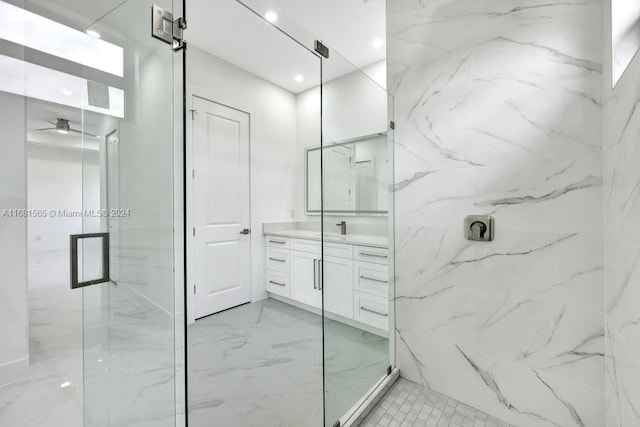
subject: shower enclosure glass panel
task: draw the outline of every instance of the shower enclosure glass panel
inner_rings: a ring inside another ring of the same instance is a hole
[[[120,48],[120,54],[112,60],[122,62],[122,74],[88,71],[89,78],[86,87],[88,103],[82,110],[80,126],[83,157],[83,233],[109,235],[108,254],[103,253],[100,238],[84,239],[79,251],[79,272],[91,278],[108,274],[110,281],[83,287],[84,339],[84,426],[142,425],[174,426],[176,422],[174,315],[174,109],[181,110],[181,102],[174,104],[173,68],[183,55],[172,51],[171,46],[151,37],[150,17],[153,3],[172,12],[172,2],[167,0],[139,1],[128,0],[86,29],[100,34],[101,39]]]
[[[302,42],[293,22],[276,6],[262,1],[239,2],[234,0],[194,0],[187,4],[188,46],[186,69],[188,115],[187,132],[187,205],[188,229],[196,232],[188,237],[188,324],[187,328],[188,418],[191,427],[228,426],[319,426],[323,424],[322,340],[321,291],[318,278],[321,243],[319,216],[304,216],[304,146],[320,144],[320,59],[313,51],[313,42]],[[216,235],[234,227],[223,239],[216,240]]]
[[[12,361],[11,378],[0,372],[0,425],[175,426],[175,418],[173,194],[173,134],[174,112],[182,109],[182,103],[174,104],[173,66],[180,68],[182,55],[173,53],[170,46],[151,37],[151,1],[127,0],[105,15],[98,2],[74,2],[77,10],[68,10],[60,1],[0,2],[0,100],[2,140],[0,210],[11,209],[22,212],[18,217],[4,216],[0,221],[0,275],[7,280],[0,292],[1,347],[0,368]],[[172,11],[172,1],[155,0],[160,6]]]
[[[389,334],[393,330],[392,229],[392,193],[389,186],[392,181],[392,164],[390,160],[388,96],[386,90],[386,64],[383,59],[359,70],[332,48],[328,58],[323,58],[322,107],[322,149],[312,157],[322,157],[321,192],[322,200],[307,200],[307,207],[321,206],[323,227],[322,270],[324,345],[325,426],[333,426],[338,420],[343,425],[356,419],[354,412],[386,375],[392,362],[390,357]]]

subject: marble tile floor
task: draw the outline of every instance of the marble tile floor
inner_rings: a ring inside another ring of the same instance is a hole
[[[45,287],[41,286],[29,291],[30,335],[30,379],[0,387],[0,426],[56,426],[81,427],[83,419],[82,340],[81,293],[73,293],[68,288],[53,286]]]
[[[252,427],[323,426],[323,378],[322,317],[274,299],[267,299],[256,303],[248,304],[199,320],[189,327],[189,420],[192,427],[209,427],[214,419],[217,425],[233,427]],[[388,339],[333,321],[326,320],[324,337],[326,360],[326,425],[331,426],[385,374],[388,361]]]
[[[0,388],[0,426],[41,427],[146,426],[174,426],[175,397],[173,347],[173,329],[161,322],[113,286],[100,285],[72,291],[65,284],[35,287],[29,291],[30,328],[30,378]],[[86,332],[83,337],[83,321]]]
[[[511,425],[488,415],[474,408],[454,400],[406,379],[400,377],[387,393],[376,405],[361,423],[359,427],[407,427],[411,426],[420,427],[511,427]]]

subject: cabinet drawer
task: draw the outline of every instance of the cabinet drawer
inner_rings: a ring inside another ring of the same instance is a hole
[[[352,259],[353,255],[353,246],[348,244],[332,243],[324,243],[324,257],[328,256],[335,257]]]
[[[290,287],[289,274],[268,270],[267,269],[266,276],[266,288],[269,292],[283,296],[289,298],[290,296]]]
[[[369,262],[355,261],[354,264],[354,289],[358,291],[382,297],[389,297],[389,287],[388,283],[389,279],[388,274],[388,266]]]
[[[266,235],[265,237],[266,241],[266,245],[267,247],[271,247],[285,249],[289,249],[290,247],[290,239],[285,237],[274,236]]]
[[[291,249],[294,250],[313,254],[319,256],[321,252],[321,245],[320,241],[307,240],[299,239],[293,239],[291,242]]]
[[[354,294],[354,320],[364,323],[383,330],[388,330],[388,325],[389,321],[388,312],[389,305],[388,298],[381,297],[367,294],[355,291]]]
[[[269,270],[277,271],[288,274],[289,270],[289,250],[267,247],[266,269]]]
[[[354,260],[361,261],[369,262],[388,265],[388,249],[374,247],[358,246],[354,246]]]

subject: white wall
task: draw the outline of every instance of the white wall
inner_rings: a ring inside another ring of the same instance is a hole
[[[252,288],[252,297],[254,301],[265,297],[264,278],[264,241],[262,233],[262,223],[291,220],[296,198],[295,183],[300,180],[293,167],[296,161],[296,100],[293,94],[254,75],[203,51],[195,46],[190,46],[187,58],[188,109],[190,108],[192,96],[195,95],[250,113],[251,175],[251,190],[252,266],[251,278]]]
[[[28,349],[28,322],[26,272],[26,219],[0,216],[0,385],[24,378],[28,375],[29,360]],[[2,154],[0,158],[0,212],[5,209],[26,209],[25,110],[24,98],[0,93],[0,129]]]
[[[387,93],[382,87],[386,78],[386,61],[380,61],[363,69],[364,74],[358,70],[337,79],[324,83],[322,96],[323,114],[322,132],[325,144],[387,131],[388,122],[387,115]],[[321,123],[320,118],[320,87],[315,87],[297,95],[297,140],[296,175],[300,178],[296,186],[296,197],[297,201],[296,216],[297,221],[319,221],[319,215],[305,215],[305,148],[320,145]],[[351,217],[334,217],[331,221],[339,221],[344,219],[349,223],[363,223],[386,224],[387,219],[382,217]]]
[[[172,68],[167,67],[171,62],[171,53],[154,44],[146,42],[147,34],[140,30],[136,36],[151,48],[147,50],[125,50],[125,75],[132,77],[124,80],[126,97],[126,119],[118,123],[118,150],[117,159],[111,159],[118,164],[118,182],[109,183],[118,187],[118,200],[110,207],[129,210],[131,214],[118,219],[119,231],[111,230],[111,238],[119,242],[111,245],[119,248],[112,268],[118,272],[117,281],[125,283],[128,287],[118,287],[129,292],[141,304],[165,320],[173,322],[175,297],[173,261],[174,251],[174,211],[173,112],[172,95],[168,92],[173,86]],[[94,231],[85,227],[86,232],[97,231],[99,222],[94,222]],[[94,199],[93,206],[85,206],[99,208],[99,200]],[[85,226],[91,223],[85,220]]]
[[[640,59],[637,55],[628,65],[628,69],[619,79],[616,86],[612,88],[609,70],[615,73],[617,65],[605,62],[604,83],[604,142],[603,146],[604,162],[604,243],[604,294],[606,350],[605,355],[605,394],[607,427],[634,427],[640,425],[640,413],[637,406],[640,401],[640,328],[640,307],[638,303],[640,296],[640,199],[638,191],[640,187],[640,145],[637,138],[640,133],[640,111],[637,107],[640,102]],[[605,4],[605,28],[616,22],[610,19],[610,8]],[[607,41],[605,59],[609,60],[611,56],[609,38],[605,37]],[[635,2],[612,1],[612,6],[623,3],[628,6],[634,6]]]
[[[89,200],[83,201],[83,193],[99,200],[100,192],[98,154],[86,151],[39,146],[30,142],[27,149],[27,207],[32,210],[60,210],[79,211],[83,209],[83,203],[93,206],[93,202]],[[69,235],[83,233],[83,219],[79,217],[46,216],[42,217],[30,217],[28,221],[29,288],[56,286],[69,286]],[[48,263],[47,269],[37,268],[39,263]]]

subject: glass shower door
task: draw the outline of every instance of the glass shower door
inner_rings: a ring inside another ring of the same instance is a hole
[[[322,221],[323,225],[322,262],[325,426],[347,425],[358,420],[357,409],[390,372],[393,361],[390,342],[393,329],[392,193],[389,186],[392,181],[388,100],[386,89],[386,62],[381,60],[359,70],[333,49],[329,49],[329,57],[322,60]]]
[[[173,9],[171,0],[128,0],[85,30],[106,43],[104,51],[99,53],[111,67],[106,71],[87,70],[87,103],[82,112],[83,194],[83,234],[71,237],[72,275],[83,293],[84,377],[84,426],[174,426],[176,422],[174,265],[174,109],[181,109],[181,104],[174,104],[174,67],[182,58],[182,53],[174,53],[171,46],[151,36],[150,18],[153,3],[168,11]]]

